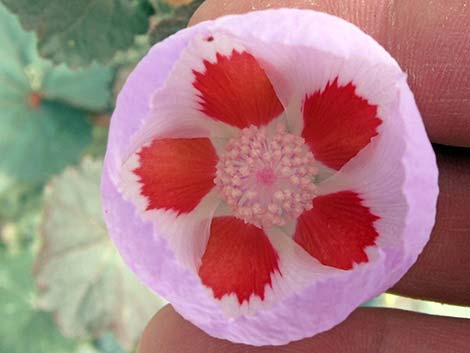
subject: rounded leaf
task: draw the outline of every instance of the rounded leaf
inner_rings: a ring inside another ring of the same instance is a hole
[[[99,182],[101,171],[101,163],[85,158],[79,168],[69,168],[60,176],[55,178],[46,187],[44,199],[44,212],[41,235],[42,246],[35,265],[35,277],[39,292],[39,304],[41,308],[53,312],[57,322],[66,335],[74,337],[97,337],[109,330],[115,334],[119,342],[126,348],[133,347],[140,335],[146,322],[151,316],[164,302],[145,288],[125,266],[107,235],[106,229],[102,216],[99,194]]]
[[[0,55],[2,59],[0,63],[0,139],[1,169],[18,180],[34,183],[40,183],[46,180],[50,175],[61,171],[65,165],[78,162],[82,151],[91,141],[91,126],[88,120],[88,111],[98,111],[106,107],[109,99],[109,87],[112,76],[112,70],[95,65],[85,70],[72,71],[64,66],[53,67],[51,63],[39,58],[36,53],[34,35],[23,31],[14,15],[8,13],[4,6],[0,4]]]

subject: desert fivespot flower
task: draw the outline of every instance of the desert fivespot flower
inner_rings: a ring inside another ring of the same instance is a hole
[[[132,73],[119,96],[111,126],[102,187],[104,207],[109,231],[126,262],[148,286],[168,299],[183,316],[214,336],[251,344],[281,344],[321,332],[342,321],[357,306],[392,286],[412,265],[428,239],[434,221],[437,192],[437,174],[435,159],[404,73],[386,51],[356,27],[336,17],[312,11],[282,9],[225,17],[186,29],[155,46]]]

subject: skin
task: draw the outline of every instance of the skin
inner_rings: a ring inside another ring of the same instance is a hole
[[[440,172],[439,182],[440,188],[436,223],[429,242],[413,267],[390,292],[406,296],[460,305],[470,306],[470,183],[470,148],[470,123],[470,37],[467,32],[470,27],[470,2],[463,0],[316,0],[207,0],[192,17],[191,24],[229,14],[268,8],[285,7],[309,8],[334,14],[356,24],[383,45],[397,60],[408,75],[409,83],[415,95],[429,135],[434,144]],[[166,306],[151,319],[139,344],[138,353],[305,353],[328,353],[332,352],[351,353],[400,353],[467,352],[470,344],[470,320],[433,316],[391,309],[359,308],[345,321],[327,332],[280,347],[251,347],[213,338],[183,319],[171,306]]]

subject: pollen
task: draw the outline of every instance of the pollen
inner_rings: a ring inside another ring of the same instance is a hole
[[[315,178],[318,172],[314,165],[314,158],[303,138],[289,133],[283,124],[278,124],[272,132],[264,127],[259,128],[252,126],[241,130],[241,134],[229,141],[222,156],[218,161],[215,182],[217,190],[233,211],[234,215],[247,223],[266,228],[274,226],[282,226],[299,216],[304,211],[312,208],[312,201],[316,194]]]

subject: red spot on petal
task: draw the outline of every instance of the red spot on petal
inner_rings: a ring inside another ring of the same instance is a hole
[[[299,218],[293,239],[311,255],[319,260],[322,264],[346,270],[351,269],[354,263],[368,262],[368,257],[364,250],[368,246],[374,245],[378,235],[373,223],[380,218],[372,214],[368,208],[362,205],[361,199],[357,193],[350,191],[344,191],[314,198],[312,209],[303,213]]]
[[[279,257],[263,230],[253,225],[245,223],[241,220],[233,217],[217,217],[212,220],[209,240],[202,261],[199,272],[203,284],[211,288],[215,297],[219,299],[228,294],[235,293],[240,304],[249,300],[252,293],[264,300],[266,284],[271,286],[271,275],[276,271],[280,273],[278,265]]]
[[[306,96],[303,106],[304,129],[302,135],[310,147],[316,159],[331,168],[338,170],[368,144],[372,138],[377,135],[377,128],[383,121],[377,117],[377,106],[369,104],[367,100],[362,98],[355,93],[355,87],[351,82],[344,86],[338,86],[338,77],[332,83],[328,83],[323,91],[318,91]]]
[[[215,149],[208,138],[198,138],[182,139],[155,139],[149,147],[144,147],[138,152],[140,164],[133,172],[138,176],[142,184],[141,191],[142,195],[147,198],[148,202],[147,210],[158,209],[172,209],[180,213],[186,213],[191,211],[198,205],[201,200],[214,186],[214,180],[218,158]]]
[[[37,108],[41,105],[43,98],[42,94],[39,92],[31,92],[27,97],[27,103],[29,107],[33,108]]]
[[[243,129],[251,125],[260,126],[268,123],[283,112],[283,107],[275,93],[272,85],[264,71],[253,56],[246,52],[240,53],[234,50],[230,56],[225,56],[217,53],[215,63],[204,60],[205,73],[194,71],[195,79],[193,85],[200,92],[199,96],[202,112],[214,119]]]

